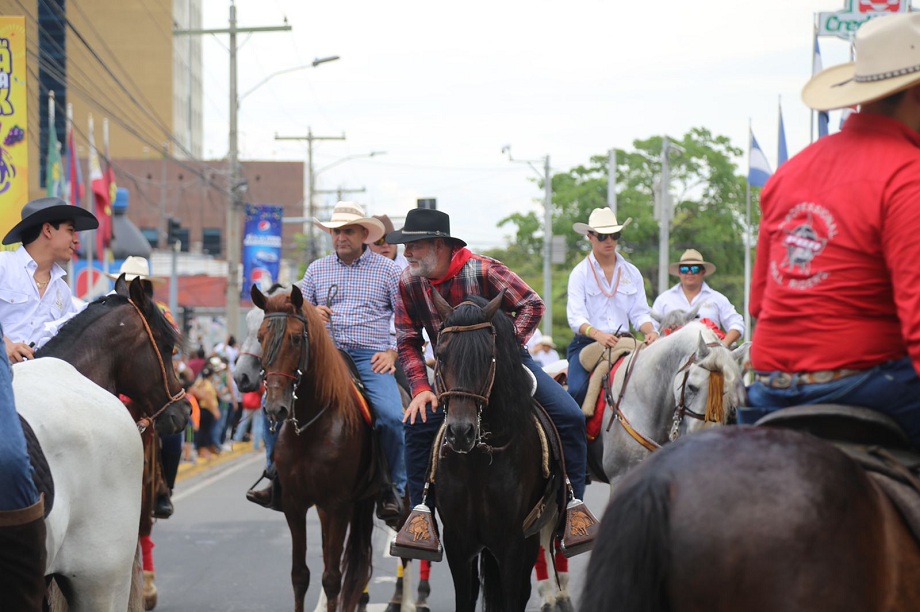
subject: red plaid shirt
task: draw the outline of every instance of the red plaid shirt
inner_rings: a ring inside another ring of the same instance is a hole
[[[437,289],[433,287],[427,278],[410,276],[408,269],[404,270],[399,281],[400,299],[396,307],[395,320],[399,358],[409,381],[413,398],[422,391],[431,390],[422,351],[424,344],[422,328],[426,329],[433,346],[437,345],[437,334],[442,322],[431,298],[431,291],[437,290],[450,306],[457,306],[468,295],[479,295],[491,301],[502,289],[506,290],[502,304],[504,312],[512,318],[518,340],[522,345],[530,338],[543,316],[545,309],[543,301],[523,280],[499,261],[488,257],[473,254],[454,277],[439,284]]]

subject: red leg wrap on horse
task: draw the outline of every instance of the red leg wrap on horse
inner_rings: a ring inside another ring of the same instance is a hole
[[[548,579],[548,574],[546,556],[546,552],[543,546],[540,546],[537,558],[534,566],[537,580],[542,581]]]
[[[429,578],[431,567],[431,562],[426,560],[420,560],[420,570],[419,574],[420,576],[420,580],[429,580]]]
[[[151,537],[149,535],[145,536],[141,536],[140,541],[142,552],[143,566],[143,570],[148,571],[155,571],[154,567],[153,550],[155,545]]]
[[[555,555],[556,570],[561,573],[566,573],[569,571],[568,564],[568,559],[561,550],[557,549]]]

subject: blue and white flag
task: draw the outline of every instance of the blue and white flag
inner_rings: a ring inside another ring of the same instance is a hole
[[[777,169],[788,160],[788,153],[781,105],[779,108],[778,139]]]
[[[748,182],[751,186],[758,187],[763,187],[772,174],[772,170],[766,157],[759,145],[751,130],[750,135],[749,168]]]
[[[829,113],[826,111],[817,111],[817,119],[818,125],[817,127],[819,139],[829,134]],[[823,66],[817,37],[815,37],[814,42],[813,69],[813,76],[823,70]]]

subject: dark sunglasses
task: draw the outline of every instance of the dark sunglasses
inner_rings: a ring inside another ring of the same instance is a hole
[[[387,244],[385,237],[383,237],[372,243],[377,246],[382,246],[386,244]]]
[[[595,232],[591,232],[591,235],[596,239],[601,242],[605,241],[609,238],[612,240],[616,241],[620,239],[621,233],[619,232],[608,234],[599,234]]]
[[[703,265],[679,265],[679,274],[699,274],[703,269]]]

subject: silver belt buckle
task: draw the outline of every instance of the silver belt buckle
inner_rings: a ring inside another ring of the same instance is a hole
[[[831,382],[834,378],[837,372],[829,370],[824,370],[812,374],[813,381],[817,384]]]
[[[775,388],[785,389],[790,387],[793,380],[793,376],[784,372],[776,372],[772,377],[771,386]]]

